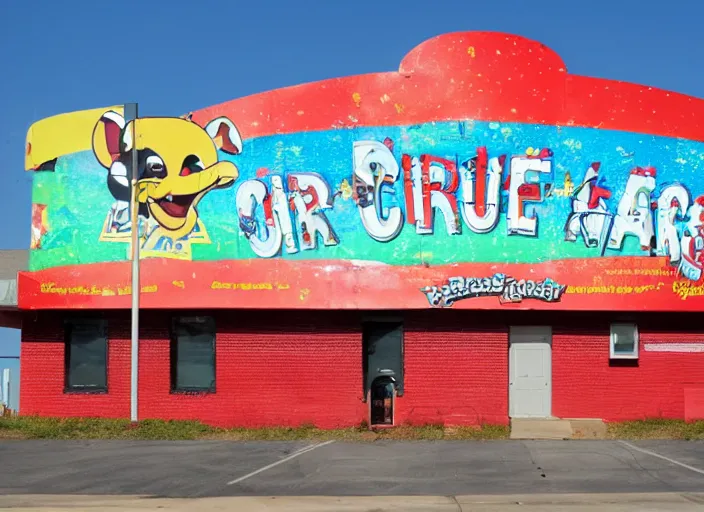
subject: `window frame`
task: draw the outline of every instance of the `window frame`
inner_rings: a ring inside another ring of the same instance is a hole
[[[170,330],[170,344],[169,351],[170,359],[169,363],[170,369],[170,394],[212,394],[216,393],[217,385],[217,323],[215,317],[210,315],[180,315],[171,317]],[[213,371],[213,378],[211,384],[206,387],[180,387],[177,385],[178,377],[178,341],[176,333],[176,328],[179,323],[187,322],[190,319],[196,319],[201,318],[205,319],[204,323],[212,322],[212,339],[210,343],[211,347],[212,357],[211,363]]]
[[[635,360],[639,359],[639,333],[638,324],[631,322],[616,322],[610,324],[610,335],[609,339],[610,353],[610,359],[620,359]],[[627,353],[617,352],[615,350],[616,343],[614,338],[615,332],[619,328],[623,328],[625,327],[632,328],[634,339],[633,351]]]
[[[108,382],[109,374],[109,336],[108,323],[107,319],[98,317],[72,317],[64,319],[64,394],[107,394],[109,386]],[[71,341],[72,327],[77,324],[90,324],[97,325],[102,331],[102,336],[104,340],[104,364],[105,384],[98,386],[70,385],[71,353]]]

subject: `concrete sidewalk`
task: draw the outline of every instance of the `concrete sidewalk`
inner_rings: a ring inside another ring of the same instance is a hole
[[[191,512],[195,510],[202,512],[233,510],[245,512],[352,512],[416,511],[421,512],[478,512],[564,510],[572,512],[591,511],[612,512],[619,511],[668,511],[672,512],[704,510],[704,493],[635,493],[631,494],[560,494],[481,496],[381,496],[359,497],[241,497],[174,499],[128,496],[15,495],[11,496],[0,496],[0,508],[11,508],[16,512],[42,512],[118,510],[125,512],[166,511]]]

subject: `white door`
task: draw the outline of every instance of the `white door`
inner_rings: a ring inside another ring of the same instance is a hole
[[[547,418],[551,416],[551,343],[552,335],[550,327],[519,326],[510,328],[509,389],[509,415],[513,418]]]

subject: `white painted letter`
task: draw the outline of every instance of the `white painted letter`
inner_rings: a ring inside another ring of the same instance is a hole
[[[477,233],[488,233],[495,228],[499,219],[500,185],[505,156],[489,159],[486,147],[479,147],[477,151],[477,156],[463,163],[461,172],[462,180],[461,186],[463,207],[461,211],[465,222],[471,230]]]
[[[236,196],[236,204],[240,221],[240,226],[249,242],[253,251],[259,256],[267,258],[275,256],[280,251],[282,240],[282,233],[278,226],[278,221],[271,208],[271,198],[264,183],[256,179],[243,181],[238,190]],[[263,205],[265,213],[265,220],[263,232],[259,233],[262,223],[258,223],[256,217],[256,210],[257,204]],[[260,238],[260,234],[265,236]]]
[[[298,223],[301,229],[300,235],[301,241],[301,247],[305,250],[315,249],[317,245],[317,233],[321,234],[325,246],[337,245],[339,242],[327,218],[322,210],[332,208],[332,196],[329,186],[320,175],[313,173],[290,173],[287,178],[291,204],[291,208],[296,211]]]
[[[403,215],[400,207],[384,208],[382,200],[384,185],[394,186],[399,174],[399,166],[388,147],[382,143],[375,141],[359,141],[353,143],[353,189],[361,219],[367,233],[376,241],[387,242],[397,237],[403,227]]]
[[[272,190],[271,194],[272,210],[277,227],[281,230],[287,253],[293,254],[298,252],[292,225],[288,203],[281,176],[277,175],[272,175],[271,180]]]
[[[681,258],[681,247],[679,238],[675,223],[678,217],[683,218],[689,208],[689,195],[686,189],[680,184],[670,184],[662,192],[657,202],[657,254],[663,256],[670,255],[670,263],[677,263]]]
[[[605,200],[611,197],[611,192],[597,185],[600,162],[594,162],[589,167],[581,184],[577,189],[575,195],[572,199],[572,210],[565,227],[565,241],[576,241],[578,236],[582,236],[586,247],[604,247],[608,237],[606,220],[611,216],[607,209]]]
[[[656,172],[653,168],[637,168],[631,171],[624,193],[619,203],[610,236],[608,248],[613,249],[621,249],[624,237],[628,235],[638,236],[642,250],[649,250],[654,236],[653,220],[651,212],[651,194],[655,188],[656,184],[655,178]]]
[[[406,205],[408,216],[408,222],[415,224],[417,234],[432,234],[434,229],[434,216],[435,208],[440,209],[445,221],[447,234],[459,234],[461,229],[455,194],[459,186],[459,178],[455,162],[446,159],[425,154],[421,155],[420,159],[404,154],[402,158],[402,165],[404,172],[404,188],[406,196]]]
[[[537,216],[529,217],[525,216],[525,202],[542,202],[541,175],[552,175],[552,152],[546,148],[537,155],[517,156],[511,158],[510,167],[510,181],[507,216],[508,234],[517,234],[531,236],[536,236],[538,220]]]

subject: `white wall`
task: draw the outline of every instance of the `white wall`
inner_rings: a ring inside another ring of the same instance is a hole
[[[18,359],[8,359],[7,356],[14,357],[19,356],[20,350],[20,331],[15,329],[0,328],[0,383],[1,385],[2,370],[8,367],[11,371],[11,385],[10,408],[17,410],[19,407],[19,379],[20,371]]]

